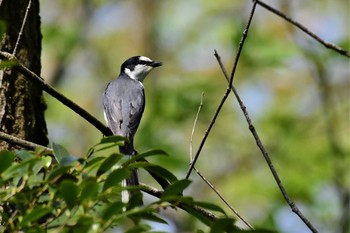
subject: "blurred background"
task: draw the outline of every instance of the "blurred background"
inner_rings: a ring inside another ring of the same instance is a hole
[[[170,156],[152,161],[168,169],[180,178],[185,176],[188,168],[191,132],[203,92],[203,104],[193,137],[193,151],[195,152],[227,87],[226,81],[213,54],[217,50],[227,70],[231,71],[240,38],[249,16],[252,1],[225,0],[193,0],[189,1],[135,0],[123,1],[101,0],[62,0],[54,1],[42,0],[41,6],[43,43],[42,64],[42,76],[57,89],[103,122],[102,94],[108,82],[117,77],[123,60],[135,55],[144,55],[163,62],[163,66],[152,71],[144,83],[146,91],[146,108],[135,141],[138,152],[156,148],[165,150]],[[350,162],[350,116],[349,100],[350,94],[350,66],[349,59],[327,49],[290,24],[257,5],[251,28],[235,76],[234,83],[289,195],[320,232],[346,232],[345,224],[349,224],[348,210],[349,206]],[[231,92],[206,143],[196,166],[246,220],[256,228],[265,228],[287,233],[310,232],[287,206],[250,132],[237,102]],[[318,0],[270,1],[265,2],[282,11],[304,25],[322,38],[349,50],[350,38],[349,1]],[[50,140],[62,145],[75,156],[84,156],[89,148],[100,140],[102,136],[96,129],[53,98],[46,95],[48,107],[46,114]],[[194,232],[205,227],[180,211],[169,210],[164,213],[169,222],[169,226],[156,226],[169,232]],[[229,214],[233,215],[194,171],[191,177],[193,183],[186,193],[198,200],[213,202],[223,207]],[[141,182],[154,185],[148,174],[141,174]]]

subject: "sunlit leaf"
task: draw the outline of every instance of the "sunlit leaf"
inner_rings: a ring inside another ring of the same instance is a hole
[[[42,162],[42,166],[46,168],[47,168],[51,165],[52,159],[52,157],[48,156],[42,156],[41,158]]]

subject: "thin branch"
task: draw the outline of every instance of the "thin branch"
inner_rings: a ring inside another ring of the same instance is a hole
[[[312,232],[318,232],[314,226],[311,223],[301,212],[295,204],[289,197],[279,177],[277,172],[274,167],[272,162],[268,154],[268,153],[262,143],[255,128],[252,123],[245,105],[244,104],[233,85],[231,85],[231,89],[235,96],[239,104],[248,124],[250,130],[256,142],[256,143],[265,159],[276,182],[284,198],[294,213],[296,213],[299,217],[306,225]],[[228,82],[230,81],[224,66],[223,65],[220,57],[216,51],[215,52],[215,56],[225,77]]]
[[[256,0],[257,4],[277,15],[284,19],[288,22],[292,24],[304,32],[317,41],[323,45],[327,48],[335,51],[340,54],[350,58],[350,52],[332,43],[326,41],[322,39],[311,31],[301,24],[297,22],[283,13],[278,10],[273,8],[270,6],[259,0]]]
[[[216,189],[194,166],[194,169],[197,173],[208,186],[212,189],[225,204],[243,223],[251,229],[254,230],[254,227],[250,224],[234,209],[226,200]]]
[[[254,0],[253,5],[251,10],[249,19],[240,41],[236,57],[233,67],[229,84],[223,97],[216,111],[200,144],[193,161],[191,163],[186,176],[186,179],[188,179],[192,171],[204,145],[209,134],[213,126],[214,125],[218,115],[220,113],[221,109],[227,98],[230,92],[230,88],[232,84],[235,72],[238,62],[246,37],[247,37],[249,28],[254,14],[257,2],[255,1]]]
[[[201,214],[202,215],[212,222],[218,219],[219,217],[212,213],[200,207],[194,205],[190,205],[182,203],[181,203],[177,205],[176,206],[186,211],[187,212],[189,208],[194,211]],[[146,185],[141,183],[140,185],[142,191],[151,195],[158,198],[161,198],[163,191],[157,189]]]
[[[216,189],[199,171],[195,166],[194,169],[204,182],[213,190],[224,203],[238,218],[242,220],[242,222],[246,224],[250,229],[254,229],[244,218],[240,216],[240,215],[226,200]],[[192,130],[191,134],[190,145],[190,161],[192,162],[193,143],[193,139],[195,130],[197,123],[198,117],[203,105],[203,103],[204,91],[201,96],[201,99],[195,119]]]
[[[195,119],[192,130],[191,134],[190,143],[190,163],[192,163],[193,155],[193,139],[195,130],[197,123],[197,119],[198,121],[199,114],[202,108],[203,104],[204,92],[202,92],[201,96],[200,105],[199,105],[197,113]]]
[[[40,77],[23,65],[16,57],[9,53],[0,51],[0,57],[8,59],[10,61],[14,61],[20,73],[21,73],[27,78],[32,81],[36,83],[45,91],[53,97],[72,110],[98,129],[100,132],[106,136],[112,135],[112,132],[102,123],[85,110],[69,99],[62,94],[57,91],[51,86],[48,84]],[[0,61],[0,65],[1,63],[4,61]]]
[[[30,10],[31,4],[31,0],[29,0],[28,4],[23,20],[20,31],[18,35],[14,50],[13,51],[12,55],[16,56],[17,51],[20,41],[22,37],[23,32],[25,24],[27,20],[28,15]]]
[[[3,132],[0,132],[0,139],[1,139],[8,142],[9,143],[17,145],[30,150],[34,150],[37,148],[43,149],[45,152],[52,155],[53,154],[53,150],[52,149],[35,143],[15,137],[11,135],[7,134]]]

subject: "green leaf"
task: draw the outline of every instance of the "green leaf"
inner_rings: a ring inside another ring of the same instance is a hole
[[[81,216],[78,221],[74,227],[73,233],[74,232],[78,233],[85,232],[90,232],[89,230],[91,229],[93,224],[94,224],[94,219],[92,217],[88,216]]]
[[[62,196],[67,205],[68,208],[71,209],[74,207],[77,202],[78,192],[79,194],[79,188],[70,180],[63,180],[61,184],[61,190],[60,188],[61,194]]]
[[[38,207],[37,207],[23,217],[23,219],[20,224],[21,226],[25,226],[32,222],[37,220],[51,212],[51,208],[46,207],[42,207],[40,206]]]
[[[188,205],[182,205],[182,208],[188,213],[195,217],[199,220],[205,224],[210,227],[212,224],[212,219],[210,218],[206,215],[192,208],[187,206]]]
[[[66,149],[62,146],[53,142],[52,145],[54,155],[59,164],[61,164],[61,161],[66,157],[70,156],[70,155]]]
[[[151,233],[150,232],[149,230],[152,228],[149,225],[145,224],[137,224],[137,225],[125,232],[126,233],[143,233],[147,232]],[[157,233],[156,231],[155,233]]]
[[[42,166],[46,168],[50,167],[50,166],[52,162],[52,157],[48,156],[43,156],[41,157],[42,165]]]
[[[107,159],[104,157],[99,156],[101,157],[95,157],[91,159],[88,159],[86,163],[85,168],[87,168],[93,165],[94,165],[102,160]]]
[[[215,211],[223,213],[225,215],[226,215],[225,211],[220,207],[217,205],[207,202],[200,202],[195,201],[193,204],[203,208],[206,209],[213,211]]]
[[[186,179],[182,180],[180,180],[175,182],[167,187],[164,191],[161,197],[162,198],[164,198],[170,196],[176,196],[181,195],[181,194],[185,188],[186,188],[190,185],[191,181]]]
[[[90,179],[86,181],[84,181],[82,190],[80,198],[82,202],[90,200],[95,200],[97,195],[98,195],[99,187],[98,183],[94,179]]]
[[[155,222],[164,224],[168,224],[165,220],[155,214],[154,214],[150,212],[140,212],[142,213],[133,214],[132,217],[136,217],[144,220],[147,220]]]
[[[103,191],[104,191],[111,187],[116,185],[129,176],[131,172],[127,169],[123,168],[118,168],[120,169],[115,170],[109,174],[105,182],[103,187]]]
[[[123,156],[120,154],[112,154],[102,163],[97,172],[97,176],[99,176],[110,170]]]
[[[115,215],[123,213],[123,209],[125,205],[123,203],[118,201],[119,202],[115,202],[108,206],[107,207],[104,211],[102,217],[103,220],[106,221],[108,220]]]
[[[34,158],[35,156],[31,153],[29,151],[23,150],[17,150],[16,153],[21,159],[23,161],[27,160],[28,159]]]
[[[1,159],[0,168],[0,175],[3,172],[12,165],[13,162],[16,155],[13,152],[9,151],[0,151],[0,161]]]
[[[7,170],[2,173],[2,178],[5,180],[12,178],[17,175],[20,175],[21,177],[25,174],[28,174],[29,172],[29,168],[33,166],[37,163],[41,161],[40,158],[31,158],[14,165],[10,166]]]
[[[70,155],[69,156],[62,158],[59,163],[61,166],[64,166],[72,164],[74,162],[78,161],[78,158]]]
[[[215,222],[211,228],[211,229],[210,233],[218,233],[233,232],[234,230],[238,230],[238,228],[234,226],[234,224],[235,220],[231,218],[221,218],[216,221]]]
[[[103,137],[98,145],[101,144],[110,143],[114,143],[123,142],[127,139],[121,136],[112,135],[112,136]]]
[[[58,167],[51,171],[51,172],[48,176],[48,180],[51,181],[52,181],[65,174],[67,174],[67,171],[72,167],[66,166],[62,166],[64,167]]]
[[[148,172],[154,174],[165,179],[170,183],[174,183],[174,182],[178,181],[177,177],[169,171],[166,169],[158,165],[153,164],[149,163],[143,168]]]
[[[161,150],[155,149],[157,150],[153,150],[143,153],[139,154],[135,156],[131,156],[131,158],[123,164],[123,166],[127,166],[127,165],[136,161],[141,160],[147,157],[159,155],[163,155],[167,156],[167,153],[162,150]]]

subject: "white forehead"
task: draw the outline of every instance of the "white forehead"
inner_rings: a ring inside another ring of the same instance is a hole
[[[139,60],[150,62],[153,61],[149,58],[144,56],[140,56]]]

